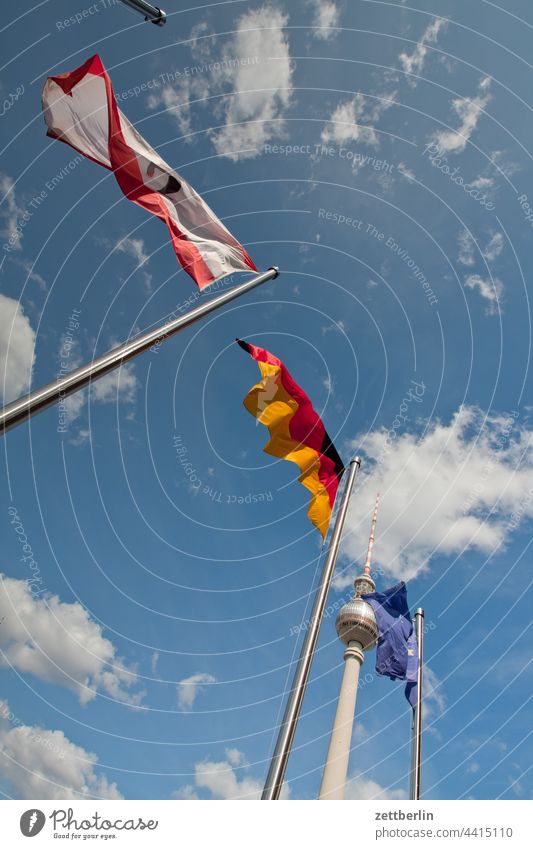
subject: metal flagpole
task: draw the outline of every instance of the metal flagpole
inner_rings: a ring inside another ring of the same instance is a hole
[[[0,412],[0,434],[21,423],[61,399],[81,389],[94,380],[113,370],[156,344],[158,344],[222,306],[269,280],[274,279],[279,275],[279,268],[272,267],[266,271],[214,298],[206,303],[195,308],[189,312],[135,338],[113,349],[100,357],[33,392],[6,405]]]
[[[166,12],[158,7],[144,0],[122,0],[123,3],[138,12],[145,16],[145,21],[149,21],[159,26],[163,26],[166,22]]]
[[[317,590],[312,612],[289,696],[262,795],[262,800],[278,800],[280,795],[287,764],[308,679],[324,610],[335,566],[350,497],[358,470],[361,464],[360,457],[355,457],[350,463],[344,490],[335,523],[319,586]]]
[[[421,793],[421,756],[422,734],[422,707],[423,665],[424,619],[424,609],[418,608],[415,615],[415,622],[414,626],[417,640],[418,661],[417,684],[417,696],[416,705],[413,711],[412,736],[411,761],[410,790],[410,800],[419,800]]]

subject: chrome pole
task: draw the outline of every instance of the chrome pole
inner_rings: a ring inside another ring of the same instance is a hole
[[[410,800],[419,800],[421,793],[421,757],[422,735],[422,711],[423,661],[424,623],[424,611],[421,607],[416,610],[414,626],[417,639],[418,662],[417,685],[417,698],[416,705],[413,711],[412,734],[411,761],[410,792]]]
[[[166,22],[167,19],[165,11],[144,0],[120,0],[126,5],[145,16],[145,21],[149,21],[159,26],[163,26]]]
[[[206,303],[195,308],[189,312],[135,338],[113,349],[100,357],[33,392],[6,405],[0,412],[0,434],[32,417],[57,401],[77,391],[153,346],[172,336],[222,306],[269,280],[274,279],[279,275],[279,269],[275,266],[270,269],[214,298]]]
[[[356,457],[350,462],[348,474],[332,535],[319,586],[317,590],[309,624],[301,651],[299,660],[288,699],[262,795],[262,800],[278,800],[279,798],[288,761],[313,658],[325,606],[335,566],[350,497],[358,470],[361,464],[360,458]]]

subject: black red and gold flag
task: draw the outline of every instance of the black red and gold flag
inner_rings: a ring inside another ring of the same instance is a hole
[[[261,373],[261,381],[251,388],[243,402],[246,409],[269,429],[270,438],[263,450],[268,454],[296,463],[300,470],[300,482],[312,493],[307,515],[325,539],[337,491],[344,468],[342,461],[327,433],[321,418],[316,412],[309,397],[293,379],[282,361],[267,351],[242,340],[236,341],[257,362]]]

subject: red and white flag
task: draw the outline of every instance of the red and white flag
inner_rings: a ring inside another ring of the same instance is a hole
[[[159,156],[136,130],[117,106],[112,84],[99,56],[94,55],[75,71],[46,79],[42,95],[42,105],[49,136],[64,142],[95,162],[113,171],[121,190],[129,199],[158,217],[167,224],[178,261],[201,289],[231,272],[258,270],[241,244],[236,240],[192,187]]]

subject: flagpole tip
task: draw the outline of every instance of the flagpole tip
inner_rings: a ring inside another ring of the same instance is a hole
[[[275,266],[270,266],[268,270],[271,271],[269,270],[275,271],[275,275],[273,279],[275,279],[280,275],[280,271],[279,267]]]
[[[167,15],[165,10],[160,8],[156,7],[159,16],[153,17],[146,17],[146,21],[150,21],[154,24],[161,27],[165,25],[167,21]]]

